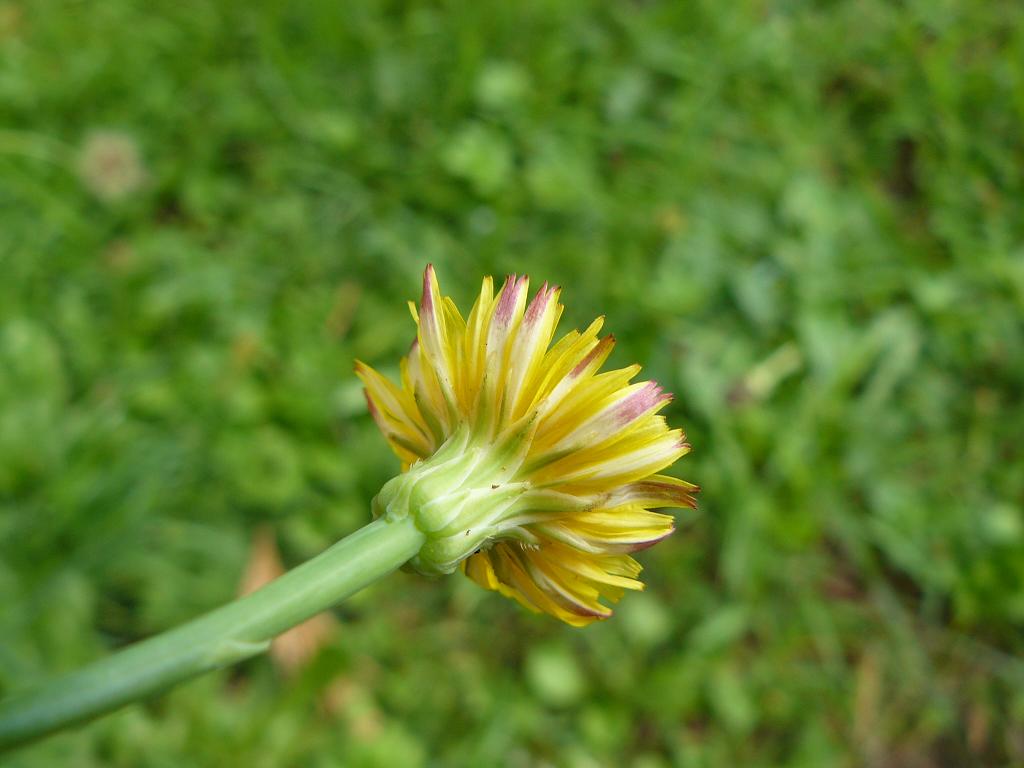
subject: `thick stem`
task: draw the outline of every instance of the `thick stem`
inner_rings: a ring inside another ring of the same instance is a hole
[[[0,702],[0,751],[20,745],[67,726],[84,721],[159,692],[179,682],[250,657],[264,651],[275,636],[335,604],[404,564],[419,551],[425,538],[410,518],[391,522],[380,519],[368,525],[254,593],[212,611],[177,628],[138,643],[80,669]]]

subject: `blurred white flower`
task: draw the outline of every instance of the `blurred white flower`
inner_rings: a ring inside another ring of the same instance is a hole
[[[137,143],[133,137],[125,133],[114,131],[96,131],[86,137],[78,156],[77,169],[79,176],[86,188],[98,198],[106,202],[116,202],[124,199],[136,191],[145,183],[147,175],[140,156]]]

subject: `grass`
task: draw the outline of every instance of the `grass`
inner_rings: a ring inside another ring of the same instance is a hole
[[[450,292],[466,303],[483,274],[517,271],[564,286],[567,329],[603,312],[620,342],[612,363],[637,362],[678,396],[668,416],[686,427],[696,450],[677,470],[703,486],[700,514],[683,518],[676,537],[643,555],[648,591],[624,599],[613,620],[581,632],[529,614],[457,577],[433,584],[401,573],[339,608],[339,627],[314,661],[289,677],[264,657],[6,758],[11,766],[455,766],[937,766],[1024,764],[1024,456],[1024,140],[1024,11],[1013,2],[343,3],[3,0],[0,16],[0,690],[12,688],[173,625],[235,595],[257,527],[274,530],[287,564],[297,563],[365,522],[370,497],[398,467],[369,420],[351,364],[356,357],[387,367],[408,349],[412,325],[404,308],[429,260]]]

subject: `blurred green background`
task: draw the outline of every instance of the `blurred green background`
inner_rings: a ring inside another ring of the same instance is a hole
[[[668,418],[687,429],[695,449],[674,471],[704,486],[699,513],[683,515],[678,535],[643,555],[647,592],[626,597],[612,621],[577,632],[454,577],[436,583],[398,573],[343,605],[320,653],[291,675],[266,656],[3,759],[10,766],[935,766],[1024,764],[1024,407],[1024,8],[1018,2],[706,2],[336,3],[4,0],[0,4],[0,690],[10,690],[176,624],[236,595],[257,528],[269,525],[287,565],[298,563],[367,521],[369,498],[399,468],[365,411],[353,358],[394,371],[413,334],[404,301],[417,295],[423,265],[434,262],[445,290],[466,307],[484,274],[523,273],[564,286],[565,331],[603,313],[620,341],[612,364],[637,362],[677,395]]]

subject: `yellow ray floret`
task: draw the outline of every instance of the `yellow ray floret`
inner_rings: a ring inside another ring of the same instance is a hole
[[[425,270],[421,302],[409,305],[419,331],[408,356],[401,361],[401,383],[397,385],[359,361],[356,366],[374,419],[408,472],[374,503],[377,509],[418,515],[417,523],[428,535],[428,543],[412,564],[430,572],[446,572],[458,565],[477,583],[514,599],[531,610],[545,612],[577,627],[612,614],[603,600],[615,602],[626,589],[641,589],[640,566],[629,554],[653,545],[673,531],[673,517],[650,509],[695,506],[696,485],[659,473],[690,450],[681,430],[672,430],[658,413],[671,399],[654,381],[634,382],[640,366],[600,372],[614,345],[613,336],[599,337],[603,319],[554,341],[562,309],[559,288],[544,284],[528,303],[529,278],[510,276],[495,295],[492,278],[484,278],[476,301],[465,319],[451,299],[442,295],[432,266]]]

